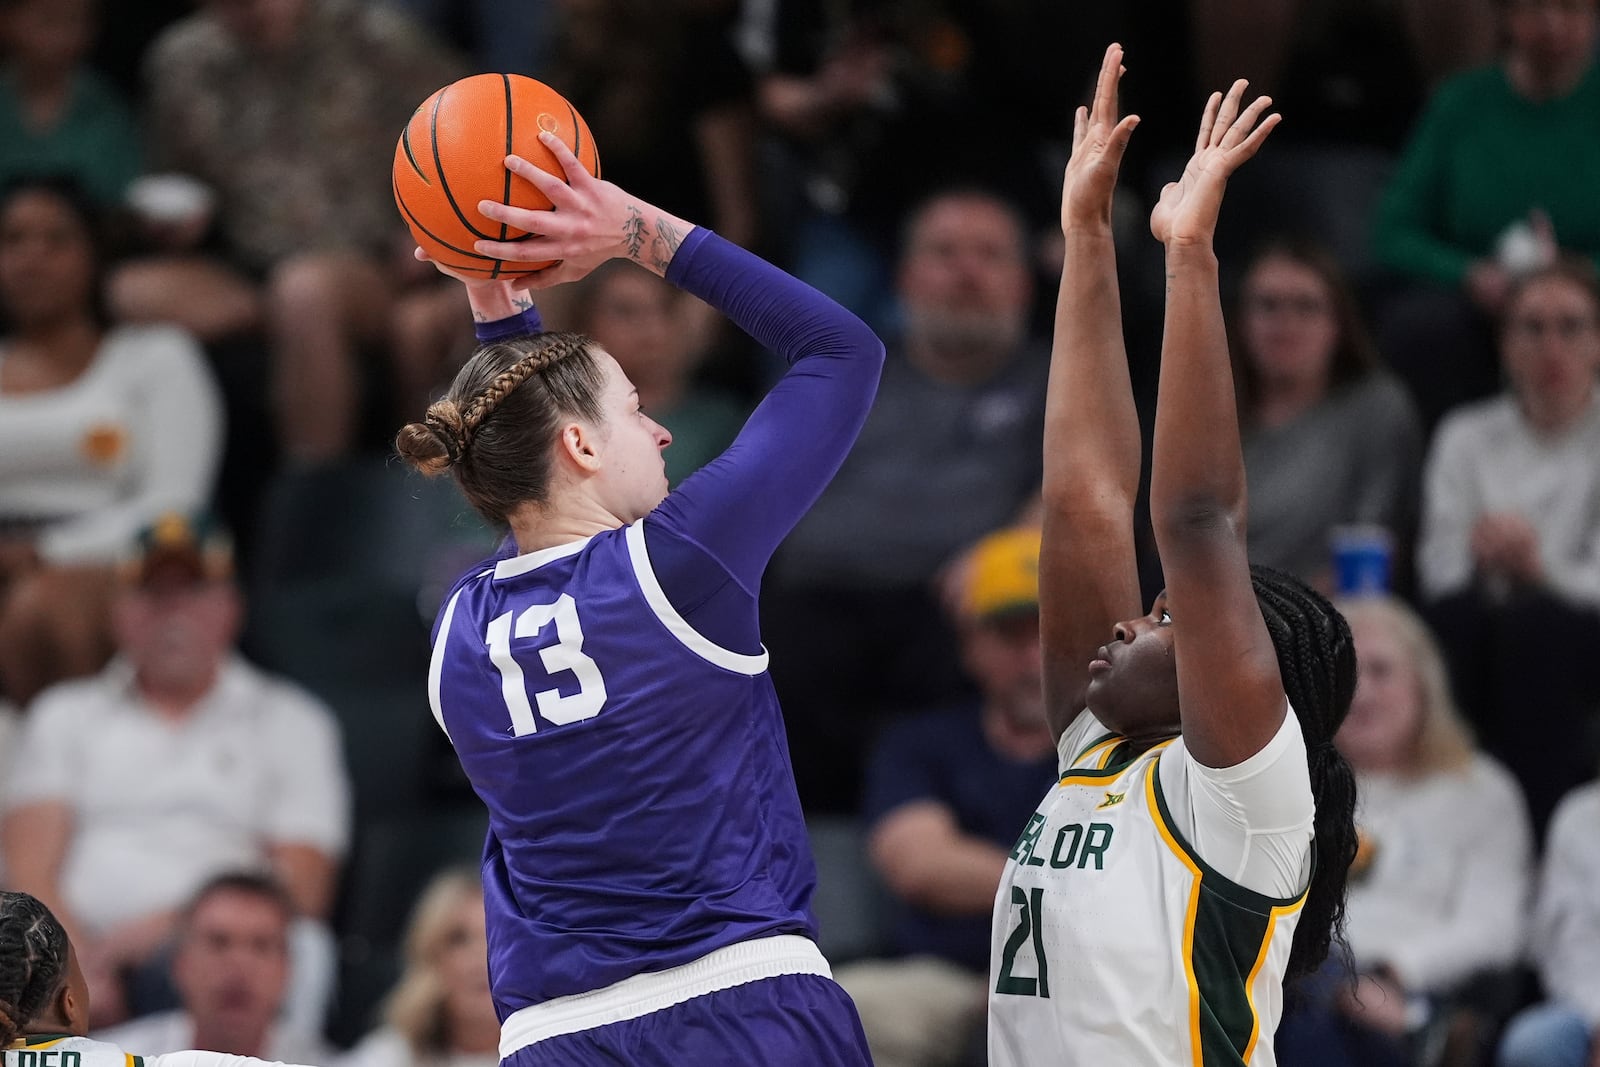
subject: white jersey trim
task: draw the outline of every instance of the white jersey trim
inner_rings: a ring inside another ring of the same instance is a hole
[[[445,650],[458,600],[464,590],[457,590],[448,603],[440,624],[438,639],[432,651],[430,662],[428,678],[429,701],[433,716],[448,740],[449,734],[442,712],[442,673],[445,656]]]
[[[496,579],[506,579],[524,574],[548,563],[580,552],[591,540],[592,536],[575,541],[500,560],[495,566],[494,575]]]
[[[659,619],[685,647],[714,665],[733,672],[754,676],[762,674],[768,667],[769,655],[764,646],[760,654],[752,655],[735,652],[713,642],[699,633],[679,614],[664,592],[650,562],[643,529],[643,519],[626,527],[627,542],[634,570],[645,598]]]
[[[643,1016],[698,997],[751,982],[784,975],[807,974],[832,979],[831,968],[813,941],[800,935],[778,935],[742,942],[721,948],[687,964],[661,971],[638,974],[597,990],[554,999],[520,1009],[508,1017],[502,1025],[500,1051],[502,1060],[537,1042]]]

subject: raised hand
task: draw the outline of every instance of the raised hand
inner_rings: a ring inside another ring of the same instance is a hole
[[[1207,103],[1198,132],[1196,147],[1180,179],[1165,186],[1151,216],[1151,233],[1165,245],[1209,243],[1213,237],[1227,179],[1245,162],[1253,157],[1282,116],[1275,113],[1262,117],[1272,100],[1262,95],[1241,112],[1240,104],[1248,82],[1237,80],[1226,95],[1213,93]]]
[[[543,288],[581,278],[610,258],[630,258],[661,276],[692,225],[630,195],[611,182],[595,178],[579,162],[563,141],[546,131],[538,138],[560,161],[566,180],[549,174],[519,156],[507,156],[506,168],[536,186],[554,205],[550,210],[524,209],[485,199],[477,205],[484,216],[529,232],[530,236],[511,242],[480,240],[473,245],[479,254],[516,262],[558,261],[522,280],[531,288]]]
[[[1109,224],[1113,197],[1119,169],[1133,130],[1141,120],[1134,114],[1118,120],[1118,86],[1123,73],[1121,44],[1112,44],[1107,48],[1099,74],[1091,107],[1077,107],[1074,118],[1072,152],[1064,173],[1061,209],[1063,231],[1082,225]]]

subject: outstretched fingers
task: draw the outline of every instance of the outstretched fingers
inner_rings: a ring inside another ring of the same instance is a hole
[[[1103,147],[1113,165],[1119,162],[1139,121],[1134,115],[1118,117],[1119,103],[1118,97],[1120,80],[1127,70],[1122,64],[1123,50],[1121,44],[1113,43],[1107,47],[1097,79],[1093,100],[1088,107],[1075,108],[1072,145],[1075,154],[1086,142],[1092,142],[1091,147]]]
[[[1122,119],[1113,130],[1109,139],[1111,158],[1119,165],[1129,145],[1133,131],[1140,122],[1139,116],[1130,114]]]
[[[1236,146],[1230,150],[1229,155],[1235,166],[1253,157],[1271,132],[1281,122],[1281,115],[1273,112],[1264,119]]]
[[[1094,124],[1108,126],[1116,122],[1118,107],[1118,84],[1124,69],[1121,64],[1123,52],[1121,44],[1112,43],[1106,50],[1098,76],[1093,100],[1091,117]]]
[[[1240,113],[1240,103],[1248,83],[1243,78],[1235,81],[1228,91],[1221,99],[1218,110],[1214,117],[1208,143],[1213,146],[1226,146],[1224,142],[1231,131]]]
[[[1202,117],[1195,145],[1195,154],[1198,155],[1212,144],[1212,131],[1215,125],[1223,98],[1221,92],[1213,92],[1208,99]]]
[[[1270,96],[1259,96],[1233,120],[1220,138],[1220,148],[1231,149],[1242,142],[1251,134],[1262,114],[1272,102]]]

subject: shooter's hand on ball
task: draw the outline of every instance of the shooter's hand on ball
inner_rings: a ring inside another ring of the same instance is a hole
[[[507,156],[506,167],[517,176],[535,185],[554,205],[550,210],[527,210],[484,199],[477,205],[484,216],[531,233],[515,242],[477,241],[473,248],[482,255],[524,262],[557,261],[554,265],[521,280],[530,288],[544,288],[579,279],[611,258],[628,258],[661,276],[693,225],[631,195],[612,183],[590,175],[561,140],[545,132],[539,140],[560,160],[566,179],[550,175],[519,156]]]

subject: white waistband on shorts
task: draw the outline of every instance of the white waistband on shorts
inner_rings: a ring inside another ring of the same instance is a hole
[[[500,1056],[503,1060],[521,1048],[549,1038],[640,1017],[703,995],[766,978],[794,974],[809,974],[832,978],[829,965],[813,941],[800,935],[776,935],[728,945],[686,964],[662,971],[637,974],[604,988],[558,998],[525,1007],[508,1016],[501,1028]]]

